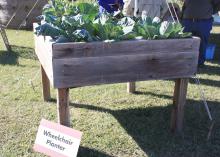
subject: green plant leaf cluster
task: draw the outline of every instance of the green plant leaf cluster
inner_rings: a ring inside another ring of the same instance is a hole
[[[56,42],[87,42],[98,41],[111,40],[118,41],[122,40],[141,39],[161,39],[180,38],[184,38],[192,36],[190,33],[183,33],[183,28],[181,24],[165,21],[162,22],[158,17],[153,19],[146,17],[139,18],[131,17],[125,17],[121,12],[117,12],[113,14],[104,13],[99,15],[98,8],[97,4],[81,3],[72,3],[67,0],[50,0],[48,4],[43,8],[43,14],[39,17],[41,20],[41,24],[36,28],[35,33],[38,35],[50,36],[56,40]]]

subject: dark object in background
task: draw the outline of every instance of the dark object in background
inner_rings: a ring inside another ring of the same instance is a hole
[[[0,0],[0,24],[6,26],[9,21],[13,15],[15,15],[8,26],[8,28],[12,28],[16,29],[23,23],[22,27],[21,28],[29,29],[32,28],[33,22],[35,22],[37,21],[36,17],[40,15],[41,15],[43,6],[47,3],[48,3],[47,0],[39,0],[39,1],[36,6],[32,11],[28,17],[29,18],[25,19],[27,15],[30,11],[36,2],[38,0]]]
[[[219,10],[220,10],[220,0],[215,0],[211,1],[205,0],[186,0],[188,1],[184,1],[184,4],[182,9],[183,13],[182,15],[183,15],[182,23],[184,27],[184,31],[188,32],[192,32],[193,35],[196,36],[200,37],[201,41],[200,47],[199,62],[200,65],[203,65],[206,60],[205,51],[206,53],[206,48],[208,44],[208,40],[210,35],[210,31],[212,30],[213,22],[213,16],[212,18],[213,13]]]

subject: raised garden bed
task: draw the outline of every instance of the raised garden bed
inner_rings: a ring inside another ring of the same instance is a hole
[[[179,39],[159,40],[137,40],[114,42],[102,42],[80,43],[54,43],[49,37],[35,36],[35,50],[41,64],[44,101],[50,99],[50,83],[53,87],[58,89],[58,95],[57,99],[58,109],[58,119],[59,123],[68,126],[70,125],[69,114],[69,89],[73,87],[78,87],[94,85],[105,84],[128,82],[149,80],[162,79],[175,79],[174,102],[174,107],[172,112],[171,125],[172,130],[178,129],[179,133],[182,129],[183,117],[184,110],[183,109],[185,103],[187,90],[188,78],[196,74],[199,50],[199,46],[200,40],[197,38]]]

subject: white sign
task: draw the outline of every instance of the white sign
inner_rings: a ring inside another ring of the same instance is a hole
[[[40,124],[35,142],[34,149],[35,151],[40,152],[52,157],[76,157],[79,148],[80,142],[82,136],[82,132],[73,129],[54,123],[48,121],[43,119]]]

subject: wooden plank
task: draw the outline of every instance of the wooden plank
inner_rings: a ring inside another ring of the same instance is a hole
[[[50,81],[51,85],[53,85],[53,76],[52,59],[52,43],[46,38],[42,36],[35,36],[37,35],[34,36],[35,40],[35,52],[41,64],[44,69],[46,74]]]
[[[128,82],[127,85],[127,92],[130,93],[134,93],[135,91],[136,85],[135,87],[135,82]]]
[[[105,42],[80,43],[71,43],[53,44],[53,58],[64,58],[85,57],[90,57],[111,56],[125,55],[144,54],[152,54],[156,52],[165,53],[167,52],[172,53],[188,51],[193,51],[197,52],[199,47],[200,41],[200,39],[196,38],[191,38],[187,39],[181,39],[175,40],[177,39],[161,40],[137,40],[129,41],[113,42],[109,43]]]
[[[44,101],[48,101],[51,100],[50,87],[50,82],[47,76],[43,67],[41,65],[41,71],[42,81],[43,91],[42,89],[43,97]]]
[[[174,96],[173,100],[173,104],[174,104],[171,116],[171,131],[174,132],[182,133],[183,124],[184,112],[184,108],[186,100],[187,89],[188,83],[188,79],[186,78],[184,79],[177,79],[175,83]]]
[[[62,89],[58,89],[57,96],[57,107],[58,119],[58,123],[62,125],[64,125],[68,127],[70,126],[70,119],[69,102],[69,90],[68,88],[64,88]]]
[[[58,59],[53,59],[54,75],[54,86],[57,88],[76,87],[81,86],[113,83],[128,82],[158,79],[177,78],[188,77],[192,76],[196,73],[197,69],[198,52],[184,52],[172,53],[160,53],[137,55],[114,56],[102,57],[92,57],[80,58]]]

